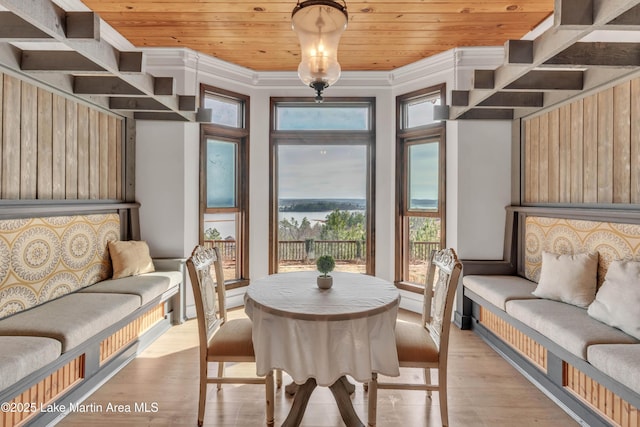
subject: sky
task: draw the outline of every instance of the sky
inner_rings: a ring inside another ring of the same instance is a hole
[[[358,146],[314,145],[310,146],[290,145],[280,145],[278,151],[278,186],[278,198],[366,198],[366,146]]]

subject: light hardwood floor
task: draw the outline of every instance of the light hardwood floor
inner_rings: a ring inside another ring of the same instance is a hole
[[[60,422],[58,426],[196,426],[198,381],[197,323],[192,320],[171,329],[120,372],[85,401],[86,408],[95,411],[85,413],[73,412]],[[524,426],[565,427],[579,425],[531,384],[473,333],[453,327],[451,334],[449,373],[449,417],[451,427],[488,426]],[[210,384],[204,426],[229,427],[249,427],[265,425],[264,387],[256,385],[225,385],[219,393]],[[378,427],[441,427],[437,395],[431,400],[421,391],[380,390],[378,398]],[[317,388],[312,395],[302,423],[303,427],[338,427],[343,425],[332,395],[327,388]],[[276,425],[281,425],[293,401],[281,389],[276,392],[275,413]],[[366,422],[367,395],[359,383],[352,399],[355,408],[361,419]],[[254,367],[250,364],[240,364],[229,368],[250,375]],[[403,370],[402,376],[421,380],[421,370]],[[244,316],[243,310],[233,310],[232,316]],[[400,317],[413,318],[411,314],[403,313]],[[140,410],[145,403],[149,412]],[[119,408],[108,406],[125,405]]]

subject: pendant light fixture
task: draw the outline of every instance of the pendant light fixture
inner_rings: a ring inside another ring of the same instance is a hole
[[[298,74],[303,83],[313,88],[316,92],[315,102],[322,102],[322,91],[337,81],[340,76],[341,68],[337,58],[337,51],[341,35],[347,26],[348,16],[345,3],[341,4],[331,0],[306,0],[297,3],[292,13],[292,28],[296,33],[299,39],[301,50],[301,61],[298,68]]]

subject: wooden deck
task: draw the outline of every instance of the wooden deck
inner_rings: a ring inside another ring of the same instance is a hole
[[[141,355],[84,402],[86,408],[95,412],[70,414],[60,422],[59,426],[196,426],[198,378],[197,328],[194,320],[172,328]],[[451,427],[511,426],[562,427],[579,425],[531,384],[473,333],[452,328],[449,379],[449,414]],[[249,385],[224,385],[220,392],[216,392],[214,386],[210,386],[204,425],[222,427],[250,427],[264,425],[263,386]],[[378,426],[383,427],[441,427],[437,395],[431,401],[423,392],[391,390],[380,390],[378,406]],[[332,395],[327,388],[319,388],[313,393],[301,426],[306,427],[335,427],[343,425]],[[275,411],[276,425],[280,425],[287,415],[292,401],[281,389],[276,394]],[[354,406],[361,419],[366,420],[366,394],[359,383],[353,398]],[[254,370],[252,364],[240,364],[227,369],[250,373]],[[132,412],[107,412],[109,405],[127,405]],[[420,370],[405,370],[402,377],[422,378]],[[233,310],[232,316],[244,316],[243,310]],[[413,314],[401,313],[402,317],[413,318]],[[145,404],[148,412],[143,412]]]

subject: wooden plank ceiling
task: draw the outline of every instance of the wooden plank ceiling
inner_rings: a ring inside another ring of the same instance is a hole
[[[458,46],[505,45],[505,62],[494,70],[475,70],[471,90],[453,90],[449,105],[441,107],[439,114],[442,119],[510,119],[527,116],[570,99],[640,74],[640,0],[492,0],[406,1],[399,2],[370,0],[349,3],[349,26],[340,44],[339,55],[343,70],[390,70]],[[257,71],[269,70],[290,71],[298,68],[299,44],[290,27],[290,14],[295,2],[269,1],[257,3],[246,0],[83,0],[93,11],[79,12],[73,7],[59,6],[79,0],[0,0],[0,68],[45,84],[55,89],[134,118],[166,120],[195,120],[196,96],[174,93],[175,85],[171,77],[155,77],[143,71],[143,51],[120,51],[102,38],[100,27],[104,19],[139,48],[148,46],[187,47]],[[522,36],[548,15],[553,7],[553,23],[533,40],[521,40]]]
[[[339,61],[343,70],[391,70],[456,47],[469,46],[501,46],[509,39],[519,39],[553,12],[555,0],[419,0],[385,1],[381,0],[347,1],[349,20],[348,27],[341,39],[339,50]],[[236,0],[83,0],[84,3],[137,47],[187,47],[211,56],[258,71],[295,71],[300,60],[298,39],[291,29],[291,13],[297,1]]]

